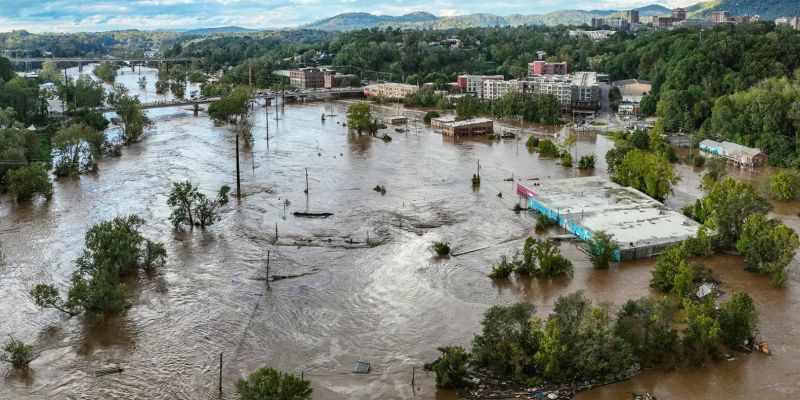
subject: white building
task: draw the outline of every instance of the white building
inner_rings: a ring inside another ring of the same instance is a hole
[[[486,100],[495,100],[501,98],[511,91],[521,91],[521,82],[517,80],[511,80],[507,81],[503,80],[483,80],[483,86],[482,97]]]
[[[457,80],[458,86],[463,92],[475,94],[478,98],[483,98],[484,81],[489,80],[495,80],[500,81],[504,80],[504,75],[460,75]]]
[[[786,25],[790,26],[794,29],[796,30],[800,30],[800,17],[782,17],[776,19],[775,22],[776,25]]]
[[[366,97],[378,95],[385,98],[396,99],[401,99],[406,97],[407,95],[416,93],[419,89],[417,85],[397,83],[381,83],[379,84],[369,85],[364,88],[364,93]]]

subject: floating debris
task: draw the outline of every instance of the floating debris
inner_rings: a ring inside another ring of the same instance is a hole
[[[333,213],[327,212],[318,213],[306,212],[294,212],[293,215],[297,217],[319,218],[325,218],[329,217],[333,215]]]
[[[370,371],[370,363],[365,362],[361,361],[358,361],[353,372],[355,374],[368,374]]]

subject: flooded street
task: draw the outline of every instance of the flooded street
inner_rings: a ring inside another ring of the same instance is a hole
[[[169,222],[166,201],[171,183],[189,179],[209,194],[225,183],[235,188],[235,141],[229,126],[217,126],[203,113],[197,117],[180,107],[149,110],[155,126],[141,143],[124,149],[121,157],[101,161],[99,174],[57,181],[53,201],[19,205],[0,196],[0,335],[33,343],[41,353],[26,376],[1,366],[0,399],[99,398],[139,399],[144,398],[217,399],[220,353],[223,357],[223,399],[235,399],[234,380],[265,364],[299,374],[311,381],[318,399],[403,399],[413,397],[412,368],[416,369],[417,398],[454,398],[454,393],[436,392],[433,379],[421,366],[437,357],[436,346],[453,344],[467,347],[480,326],[481,314],[491,305],[527,301],[536,305],[540,316],[547,316],[558,296],[582,289],[594,300],[620,304],[629,299],[657,294],[648,287],[653,259],[631,262],[603,271],[594,269],[575,244],[561,244],[562,253],[576,265],[572,279],[517,279],[496,282],[486,276],[501,255],[510,255],[532,231],[535,215],[511,211],[518,198],[511,178],[526,180],[571,177],[579,173],[526,150],[523,140],[479,141],[447,139],[419,121],[417,134],[412,121],[406,134],[388,129],[392,142],[350,133],[344,128],[346,101],[329,103],[287,104],[275,121],[275,108],[254,108],[254,143],[242,152],[242,199],[223,208],[221,221],[206,230],[175,231]],[[630,392],[648,390],[662,399],[797,398],[800,394],[800,315],[794,310],[800,298],[796,260],[784,289],[771,288],[768,278],[746,273],[739,257],[717,256],[702,261],[718,274],[727,293],[743,288],[751,292],[761,314],[760,331],[770,342],[774,356],[736,354],[738,359],[680,371],[648,371],[630,380],[578,395],[578,399],[630,399]],[[145,218],[144,236],[166,243],[168,264],[157,276],[129,282],[133,307],[121,315],[93,325],[80,317],[67,318],[53,310],[39,310],[25,293],[37,283],[53,283],[64,289],[83,246],[83,234],[95,223],[127,213]],[[683,181],[667,204],[676,209],[697,197],[700,171],[680,165]],[[578,155],[593,153],[598,158],[596,173],[605,174],[604,154],[614,145],[606,136],[585,136],[578,141]],[[435,241],[450,241],[454,253],[481,250],[445,259],[436,259],[430,245]],[[776,214],[798,230],[797,203],[779,208]],[[308,219],[292,216],[295,211],[332,212],[327,219]],[[265,285],[267,253],[272,275],[300,275]],[[128,68],[118,80],[137,93],[136,77]],[[351,375],[357,360],[372,363],[369,375]],[[470,181],[480,159],[481,188],[473,191]],[[96,371],[118,366],[125,372],[97,377]],[[395,113],[394,107],[376,107],[383,116]],[[332,111],[336,115],[321,123],[320,114]],[[386,186],[385,196],[373,190],[376,185]],[[730,171],[743,179],[755,173]],[[304,193],[308,168],[309,194]],[[148,71],[149,86],[156,78]]]

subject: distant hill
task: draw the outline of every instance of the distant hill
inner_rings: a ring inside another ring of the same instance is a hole
[[[189,35],[209,35],[223,33],[233,33],[256,32],[260,30],[255,29],[251,29],[235,26],[224,26],[226,27],[203,28],[198,28],[179,32]]]
[[[483,27],[499,25],[503,26],[510,25],[516,26],[523,25],[577,25],[588,23],[591,18],[614,16],[621,16],[624,11],[612,10],[563,10],[542,14],[516,14],[505,16],[485,13],[443,17],[437,17],[429,13],[418,12],[399,16],[380,16],[367,13],[350,13],[342,14],[303,26],[302,28],[342,31],[375,27],[426,28],[443,29],[459,29],[471,27]],[[655,4],[638,8],[641,17],[670,14],[671,10],[662,6]]]
[[[301,28],[334,31],[342,31],[362,29],[385,25],[398,25],[400,26],[408,24],[425,23],[435,22],[438,18],[433,14],[422,12],[416,12],[397,16],[383,16],[366,13],[349,13],[341,14],[302,26]]]
[[[800,16],[800,1],[796,0],[714,0],[693,5],[687,8],[687,14],[691,17],[697,17],[702,18],[709,17],[714,11],[729,11],[733,16],[750,15],[760,15],[762,19],[773,20],[779,17],[786,16]]]

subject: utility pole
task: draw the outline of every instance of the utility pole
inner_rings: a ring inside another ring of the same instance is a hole
[[[254,86],[253,85],[253,76],[252,65],[249,65],[248,68],[248,82],[250,87]]]
[[[304,192],[307,196],[309,192],[308,175],[308,170],[309,169],[305,168],[306,187],[306,188]]]
[[[240,173],[240,166],[239,143],[239,134],[237,131],[236,136],[236,172],[237,194],[237,199],[241,201]]]

